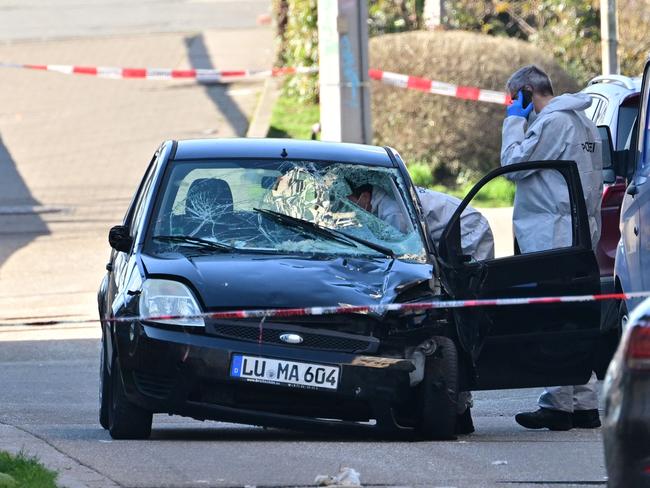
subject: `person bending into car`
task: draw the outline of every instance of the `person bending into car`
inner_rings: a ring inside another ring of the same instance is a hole
[[[473,260],[482,261],[494,258],[494,238],[488,221],[480,212],[469,206],[462,212],[460,221],[461,247],[464,254],[470,256]],[[450,195],[418,187],[417,192],[421,204],[429,235],[434,245],[438,248],[442,234],[452,216],[462,201]],[[475,431],[471,415],[471,408],[473,404],[471,392],[467,391],[461,391],[458,396],[456,430],[456,434],[469,434]]]
[[[396,200],[380,187],[369,184],[363,184],[351,189],[351,193],[346,197],[358,206],[388,223],[403,233],[406,232],[406,223],[402,212]]]
[[[600,208],[603,184],[601,143],[597,128],[582,112],[592,104],[589,95],[580,93],[554,96],[551,81],[546,73],[532,64],[519,69],[508,80],[506,87],[513,100],[503,124],[502,135],[501,166],[531,161],[550,160],[576,161],[586,203],[593,248],[600,238]],[[513,220],[514,233],[520,252],[526,253],[572,246],[572,228],[567,188],[558,188],[558,178],[554,171],[535,170],[517,172],[504,175],[516,183]],[[535,429],[568,430],[574,427],[585,428],[596,428],[600,426],[595,374],[593,372],[588,384],[579,386],[547,387],[538,400],[539,410],[520,413],[515,416],[516,422],[525,427]]]

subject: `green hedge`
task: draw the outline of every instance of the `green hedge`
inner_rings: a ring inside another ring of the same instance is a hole
[[[469,181],[473,181],[500,164],[501,127],[506,107],[496,104],[463,100],[404,89],[373,82],[371,101],[375,144],[394,146],[407,162],[427,163],[433,173],[434,182],[452,186],[460,186]],[[460,31],[418,31],[374,37],[370,41],[370,64],[385,70],[417,76],[454,84],[503,91],[506,80],[516,68],[534,62],[547,70],[558,93],[577,90],[577,85],[549,54],[541,51],[527,42]]]

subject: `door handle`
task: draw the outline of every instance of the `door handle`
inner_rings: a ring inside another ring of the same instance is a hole
[[[634,229],[633,229],[635,236],[638,236],[639,234],[639,230],[637,226],[634,226]]]
[[[637,193],[638,195],[638,186],[637,188],[636,184],[633,183],[631,184],[630,184],[627,190],[627,194],[633,196],[635,196]]]

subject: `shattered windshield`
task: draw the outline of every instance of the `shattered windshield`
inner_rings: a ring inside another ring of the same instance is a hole
[[[166,178],[165,190],[161,192],[150,225],[146,245],[147,251],[156,254],[202,250],[206,252],[261,252],[272,253],[388,256],[406,260],[425,261],[426,255],[421,237],[414,223],[412,204],[403,195],[403,181],[397,169],[335,162],[257,160],[215,161],[198,160],[172,163]]]

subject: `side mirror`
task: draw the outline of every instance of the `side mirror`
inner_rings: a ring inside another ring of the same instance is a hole
[[[131,249],[133,243],[133,239],[130,235],[129,229],[127,226],[119,225],[111,228],[109,232],[108,240],[111,247],[117,251],[128,253]]]
[[[634,175],[635,165],[635,152],[629,149],[625,149],[623,150],[615,151],[613,155],[613,167],[616,175],[629,180]]]
[[[602,143],[603,177],[605,183],[610,184],[615,183],[617,177],[621,177],[626,179],[630,179],[634,172],[635,166],[634,158],[635,154],[631,149],[618,150],[614,150],[613,146],[613,142],[610,130],[608,126],[598,126],[599,133]]]
[[[598,130],[602,145],[602,157],[603,177],[604,183],[609,184],[615,183],[617,174],[614,163],[615,155],[611,133],[609,126],[598,126]]]

